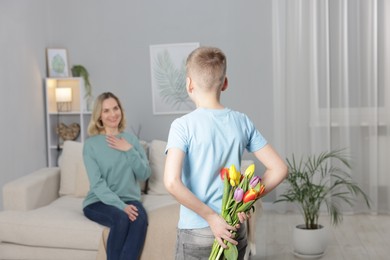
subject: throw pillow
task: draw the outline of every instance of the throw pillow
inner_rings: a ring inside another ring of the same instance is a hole
[[[164,185],[163,181],[163,177],[165,165],[165,161],[166,157],[165,155],[166,141],[154,140],[149,144],[149,163],[151,170],[151,175],[148,182],[148,194],[157,195],[164,195],[169,194]]]
[[[60,175],[60,188],[59,193],[62,197],[62,195],[75,195],[76,186],[76,182],[77,164],[82,157],[83,144],[79,142],[73,141],[64,141],[62,153],[59,159]]]
[[[141,189],[141,193],[143,194],[147,194],[148,190],[148,180],[146,181],[139,181],[139,184]],[[142,147],[144,148],[146,156],[148,156],[148,152],[149,146],[147,142],[143,140],[141,140],[139,141]]]
[[[73,194],[77,197],[84,197],[86,196],[88,192],[90,187],[89,185],[89,181],[88,176],[86,171],[85,166],[82,160],[80,160],[77,164],[76,182],[75,185],[75,194]]]

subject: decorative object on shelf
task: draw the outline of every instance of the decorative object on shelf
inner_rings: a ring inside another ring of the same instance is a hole
[[[327,246],[328,239],[327,235],[326,228],[318,222],[321,206],[325,206],[330,217],[331,224],[336,225],[342,222],[342,207],[343,203],[352,207],[355,198],[360,194],[365,201],[367,206],[370,207],[369,198],[359,186],[353,181],[352,176],[346,171],[351,169],[348,157],[343,150],[333,150],[314,155],[309,156],[304,160],[296,161],[293,155],[291,160],[287,159],[289,171],[288,177],[286,181],[289,187],[286,190],[275,202],[287,202],[294,203],[299,207],[304,219],[304,225],[297,225],[293,235],[294,254],[302,258],[317,258],[323,255]]]
[[[66,78],[45,78],[45,97],[46,127],[47,159],[47,166],[52,167],[58,165],[58,159],[62,152],[63,139],[56,128],[67,128],[63,126],[60,127],[60,123],[63,123],[72,129],[75,127],[70,127],[70,123],[77,123],[80,128],[78,136],[76,139],[77,134],[66,135],[71,139],[75,137],[77,142],[84,142],[88,135],[87,133],[87,129],[91,116],[91,112],[86,110],[86,101],[84,98],[84,80],[80,77],[70,77]],[[60,88],[70,88],[71,90],[71,108],[66,106],[70,104],[62,103],[57,103],[60,101],[64,101],[68,102],[70,99],[65,100],[58,97],[56,97],[56,89]]]
[[[62,123],[60,123],[57,128],[56,130],[57,134],[61,137],[63,141],[70,140],[76,140],[78,137],[80,133],[80,125],[76,123],[73,123],[68,126],[66,124]]]
[[[57,107],[57,111],[60,112],[66,112],[71,111],[72,93],[72,89],[70,88],[60,87],[62,88],[57,88],[56,87],[55,92]]]
[[[153,100],[153,114],[180,114],[187,113],[195,109],[195,105],[189,97],[186,88],[186,76],[185,65],[187,57],[193,50],[200,46],[199,43],[174,44],[152,45],[150,47],[151,71],[152,94]]]
[[[87,70],[84,66],[80,65],[74,65],[71,70],[72,72],[73,77],[82,77],[84,81],[85,89],[85,94],[84,99],[86,100],[87,110],[88,111],[92,111],[93,102],[92,87],[89,78],[89,74]]]
[[[69,68],[67,54],[67,50],[65,49],[53,48],[47,48],[46,50],[47,66],[47,73],[48,77],[69,77]]]

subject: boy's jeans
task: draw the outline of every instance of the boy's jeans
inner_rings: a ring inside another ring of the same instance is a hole
[[[176,250],[176,260],[199,260],[208,259],[211,252],[212,247],[214,240],[214,236],[209,226],[208,228],[196,229],[178,229],[177,233]],[[247,244],[246,225],[241,223],[241,227],[238,231],[236,239],[238,242],[237,248],[239,253],[238,259],[244,259]]]

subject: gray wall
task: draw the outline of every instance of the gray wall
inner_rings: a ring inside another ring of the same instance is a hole
[[[149,45],[156,44],[198,42],[202,45],[214,45],[224,50],[228,58],[228,68],[229,88],[222,96],[222,102],[228,107],[247,113],[267,139],[272,143],[273,133],[272,58],[271,1],[263,0],[252,0],[244,1],[227,0],[206,1],[161,0],[142,1],[114,0],[110,1],[98,0],[70,1],[48,0],[25,1],[19,0],[5,0],[0,2],[0,84],[2,92],[2,98],[0,114],[2,121],[0,140],[2,145],[0,161],[1,169],[0,185],[46,165],[46,156],[43,81],[45,74],[45,47],[62,47],[68,50],[70,65],[82,64],[89,70],[94,96],[104,91],[112,91],[120,97],[124,106],[128,121],[128,131],[142,127],[140,138],[149,141],[153,139],[166,140],[170,124],[179,115],[153,115],[150,70]]]
[[[43,83],[45,64],[45,51],[47,32],[47,8],[43,1],[17,1],[9,0],[0,2],[0,88],[1,92],[0,109],[1,126],[0,131],[0,188],[7,182],[46,165],[46,144],[45,133]],[[0,193],[1,204],[0,209],[2,208],[2,193]]]

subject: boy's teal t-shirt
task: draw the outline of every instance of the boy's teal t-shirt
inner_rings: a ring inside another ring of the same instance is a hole
[[[245,114],[226,108],[217,110],[198,108],[196,110],[173,121],[170,130],[166,150],[168,153],[170,148],[174,147],[183,150],[186,154],[183,167],[182,176],[183,183],[202,201],[214,210],[220,214],[221,208],[223,188],[223,183],[219,174],[220,170],[225,167],[230,167],[233,163],[239,171],[243,154],[245,149],[249,152],[254,152],[265,146],[267,142],[265,139],[255,127],[251,120]],[[178,228],[185,229],[203,228],[208,226],[207,222],[193,211],[181,205]]]

